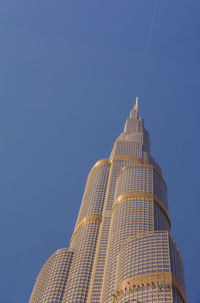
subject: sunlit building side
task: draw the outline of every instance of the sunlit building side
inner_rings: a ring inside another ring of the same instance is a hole
[[[138,115],[138,97],[136,103],[130,113],[130,117],[126,121],[124,131],[116,140],[109,158],[97,162],[89,173],[78,217],[68,250],[64,248],[55,252],[44,265],[37,278],[29,303],[126,303],[130,302],[147,303],[169,303],[173,302],[180,303],[187,303],[185,287],[183,261],[179,250],[170,233],[171,223],[168,209],[167,186],[162,176],[162,170],[150,153],[150,144],[149,135],[144,126],[144,119]]]

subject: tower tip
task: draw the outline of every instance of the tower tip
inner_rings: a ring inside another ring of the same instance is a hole
[[[137,95],[136,100],[136,102],[134,106],[134,111],[135,109],[138,113],[138,100],[139,100]]]

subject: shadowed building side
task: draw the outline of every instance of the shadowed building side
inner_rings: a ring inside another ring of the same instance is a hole
[[[90,283],[97,242],[99,233],[99,229],[102,219],[102,214],[104,203],[110,164],[108,160],[102,160],[95,165],[88,177],[87,183],[75,229],[70,245],[70,249],[74,250],[74,257],[71,270],[67,284],[64,297],[63,302],[86,302]]]

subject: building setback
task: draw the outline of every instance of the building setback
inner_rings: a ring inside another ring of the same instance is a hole
[[[136,97],[136,104],[130,113],[130,117],[126,121],[124,131],[116,140],[109,159],[100,160],[93,167],[88,177],[78,217],[69,247],[57,251],[46,261],[38,276],[29,303],[126,303],[130,302],[147,303],[169,303],[173,302],[180,303],[187,303],[185,287],[183,261],[179,250],[170,233],[171,224],[168,210],[167,187],[160,167],[150,154],[150,144],[149,135],[144,126],[143,118],[138,115],[138,100]]]

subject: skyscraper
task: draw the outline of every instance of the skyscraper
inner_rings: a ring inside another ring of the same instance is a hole
[[[38,276],[29,303],[86,303],[122,303],[135,302],[142,303],[168,302],[187,303],[185,288],[183,261],[179,250],[170,233],[171,223],[168,211],[167,186],[162,176],[162,172],[160,167],[150,154],[150,144],[149,135],[144,126],[143,118],[138,115],[138,100],[136,97],[136,104],[130,113],[130,117],[126,121],[124,131],[116,140],[109,158],[97,162],[89,173],[78,217],[69,247],[56,251],[45,263]]]

